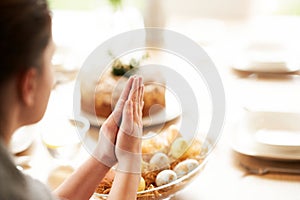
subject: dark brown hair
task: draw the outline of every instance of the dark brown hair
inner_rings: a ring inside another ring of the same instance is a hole
[[[52,35],[51,32],[51,15],[46,0],[0,0],[0,85],[2,85],[5,81],[30,67],[41,67],[42,57],[44,51],[47,46]]]

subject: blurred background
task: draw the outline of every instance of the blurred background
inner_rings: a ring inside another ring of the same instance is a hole
[[[53,60],[54,64],[65,69],[79,69],[83,62],[92,51],[105,40],[119,33],[137,28],[150,27],[160,27],[179,32],[192,39],[204,48],[219,70],[224,83],[229,102],[234,107],[254,106],[260,109],[293,110],[299,110],[297,103],[300,98],[300,94],[295,93],[298,89],[296,85],[290,83],[299,80],[294,76],[286,76],[286,73],[297,72],[300,68],[300,59],[298,55],[300,44],[300,0],[213,0],[209,1],[201,0],[176,0],[176,2],[169,0],[82,0],[48,0],[53,11],[53,36],[58,48]],[[263,77],[255,72],[272,73],[280,76]],[[283,104],[282,97],[288,102]],[[237,84],[237,79],[244,83]],[[263,79],[262,84],[256,81]],[[259,87],[253,83],[258,83]],[[271,85],[269,80],[273,81]]]
[[[59,48],[58,54],[62,52],[68,54],[67,52],[71,50],[73,55],[78,54],[72,62],[65,61],[69,67],[76,65],[80,65],[77,60],[81,60],[92,50],[103,41],[113,35],[136,28],[151,27],[162,27],[179,32],[189,37],[197,42],[204,47],[223,44],[224,51],[235,52],[252,43],[264,41],[264,43],[272,43],[276,46],[284,44],[292,48],[296,48],[299,35],[300,35],[298,15],[300,15],[300,2],[296,0],[212,0],[208,2],[204,0],[177,0],[176,2],[169,0],[160,1],[158,0],[88,0],[84,1],[78,0],[49,0],[50,5],[54,16],[54,39]],[[60,60],[59,55],[56,60]],[[233,62],[233,58],[229,59]]]
[[[198,17],[228,18],[235,19],[247,16],[250,14],[255,14],[296,15],[300,15],[300,2],[296,0],[225,0],[221,2],[216,0],[213,0],[209,2],[202,0],[191,0],[185,1],[181,0],[177,0],[175,4],[172,0],[165,0],[164,3],[166,5],[168,12],[170,12],[174,15],[182,15]],[[96,9],[100,7],[110,5],[110,3],[119,2],[119,0],[88,0],[84,1],[76,0],[49,0],[52,9],[85,11],[92,10]],[[123,5],[136,7],[142,10],[145,5],[146,1],[134,0],[120,0]]]

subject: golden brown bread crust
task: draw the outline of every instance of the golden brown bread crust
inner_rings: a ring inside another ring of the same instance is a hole
[[[149,83],[151,84],[145,84],[144,96],[143,101],[144,99],[143,116],[148,116],[150,111],[153,113],[157,112],[160,109],[165,107],[165,86],[157,84]],[[160,106],[157,106],[158,105]]]
[[[94,93],[84,92],[86,88],[81,88],[81,106],[82,110],[91,113],[95,112],[97,116],[102,117],[108,117],[111,113],[120,95],[122,89],[125,84],[126,78],[119,76],[115,76],[110,73],[106,73],[96,84],[95,82],[96,88]],[[149,112],[154,113],[165,107],[165,87],[164,85],[148,82],[143,84],[145,84],[143,116],[148,116]],[[119,87],[115,87],[119,84]],[[94,107],[90,106],[94,104]]]

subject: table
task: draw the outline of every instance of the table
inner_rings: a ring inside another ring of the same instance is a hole
[[[174,200],[189,199],[193,200],[218,199],[273,199],[277,200],[286,199],[300,199],[299,193],[300,185],[300,175],[274,174],[269,174],[260,176],[256,175],[247,174],[247,171],[239,166],[239,162],[244,156],[232,151],[230,145],[230,135],[232,122],[235,120],[232,116],[234,112],[229,110],[227,114],[227,120],[221,137],[205,169],[199,177],[184,190],[173,198]],[[49,155],[45,149],[39,138],[37,138],[34,144],[34,148],[31,149],[33,156],[31,164],[32,167],[26,170],[26,173],[30,174],[54,188],[65,177],[72,172],[72,169],[65,167],[54,170],[57,165]],[[71,85],[62,85],[52,92],[49,107],[53,111],[47,111],[46,115],[50,115],[58,111],[54,108],[56,103],[67,105],[61,101],[67,102],[71,99],[66,97],[71,94],[72,83]],[[74,165],[78,165],[87,155],[83,148],[80,155]],[[63,110],[59,110],[60,114],[67,113],[72,107],[66,106]],[[94,135],[97,133],[97,129],[91,128],[90,132]]]
[[[300,78],[298,75],[276,76],[254,75],[241,73],[224,66],[229,64],[227,58],[233,56],[230,52],[224,53],[228,47],[228,40],[206,48],[209,54],[216,63],[223,80],[225,91],[227,98],[227,117],[223,132],[218,144],[213,152],[205,169],[200,176],[183,191],[175,195],[174,200],[209,200],[232,199],[237,200],[242,199],[246,200],[248,199],[267,200],[265,199],[280,200],[285,199],[300,200],[300,175],[282,174],[274,174],[258,175],[248,174],[246,170],[239,165],[239,162],[247,160],[248,163],[257,163],[264,164],[265,161],[245,156],[232,151],[230,144],[232,125],[236,122],[239,117],[239,109],[245,106],[260,108],[276,109],[288,111],[300,111]],[[25,170],[25,172],[42,181],[49,184],[54,188],[63,178],[72,171],[68,168],[64,168],[54,175],[54,182],[50,183],[48,176],[56,165],[47,153],[38,137],[37,137],[31,150],[22,154],[31,153],[33,156],[31,164],[31,168]],[[72,84],[65,84],[57,87],[52,93],[48,109],[46,115],[52,115],[57,112],[61,114],[69,114],[72,109]],[[73,166],[78,165],[87,155],[83,148]],[[300,167],[300,163],[292,163],[292,165]],[[91,129],[92,133],[97,130]]]

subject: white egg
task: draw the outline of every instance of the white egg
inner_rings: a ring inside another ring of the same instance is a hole
[[[154,154],[151,159],[150,162],[151,165],[154,165],[160,168],[160,169],[163,168],[169,168],[170,166],[170,162],[168,156],[165,154],[160,152],[155,154]]]
[[[159,186],[164,185],[176,180],[177,178],[177,176],[175,172],[171,170],[164,170],[162,171],[157,175],[156,180],[156,185]]]
[[[183,155],[186,150],[187,150],[188,146],[188,142],[184,139],[181,137],[179,138],[177,138],[172,144],[170,149],[170,153],[173,158],[178,158]]]
[[[176,174],[178,178],[179,178],[187,174],[196,168],[199,164],[197,160],[192,159],[188,159],[186,160],[185,160],[179,163],[175,166],[174,171]]]
[[[138,187],[138,191],[144,191],[146,186],[145,181],[143,177],[141,177],[140,180]]]

